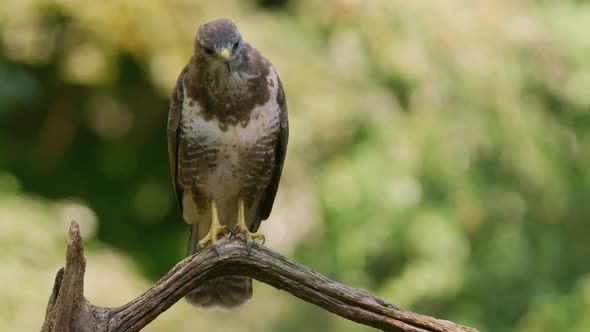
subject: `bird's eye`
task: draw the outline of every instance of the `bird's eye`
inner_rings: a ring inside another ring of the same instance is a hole
[[[233,46],[233,49],[234,51],[237,50],[240,44],[240,43],[239,39]]]
[[[215,52],[213,50],[205,47],[203,47],[205,53],[209,55],[211,55]]]

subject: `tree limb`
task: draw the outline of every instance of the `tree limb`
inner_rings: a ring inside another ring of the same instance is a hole
[[[441,320],[408,311],[375,296],[363,290],[353,288],[333,281],[307,267],[278,254],[263,246],[254,245],[251,254],[247,256],[246,247],[241,239],[222,238],[219,242],[221,253],[219,257],[211,247],[180,262],[152,287],[139,297],[120,307],[112,308],[97,307],[88,302],[83,295],[83,280],[85,269],[85,261],[79,226],[73,221],[70,227],[65,269],[60,269],[57,274],[47,308],[45,320],[41,332],[57,331],[61,332],[86,331],[106,332],[117,331],[138,331],[149,323],[201,283],[212,278],[227,275],[238,275],[249,276],[275,287],[286,291],[304,300],[347,319],[386,331],[439,332],[478,332],[474,329],[458,325],[449,321]]]

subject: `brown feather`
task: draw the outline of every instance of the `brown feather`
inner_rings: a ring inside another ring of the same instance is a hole
[[[274,171],[270,182],[264,192],[260,205],[258,214],[259,220],[251,226],[253,232],[257,231],[261,220],[266,220],[270,215],[278,189],[283,167],[285,160],[289,134],[288,115],[288,110],[284,90],[279,76],[277,74],[277,79],[279,83],[277,97],[277,104],[279,105],[280,117],[279,121],[280,125],[278,137],[275,148]]]
[[[182,82],[188,70],[188,65],[186,65],[181,72],[178,78],[172,94],[169,108],[168,123],[167,127],[168,149],[172,180],[175,191],[178,204],[182,213],[183,210],[182,202],[183,190],[182,186],[178,179],[178,151],[180,130],[178,130],[181,117],[184,95],[183,86]]]

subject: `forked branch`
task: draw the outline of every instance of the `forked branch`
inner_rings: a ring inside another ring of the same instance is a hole
[[[58,271],[52,293],[49,300],[42,332],[57,331],[61,332],[78,331],[138,331],[148,324],[201,283],[209,279],[226,275],[240,275],[249,276],[275,287],[286,291],[304,300],[347,319],[386,331],[409,331],[416,332],[435,331],[478,332],[474,329],[458,325],[449,321],[437,319],[408,311],[375,296],[363,290],[353,288],[331,280],[305,266],[280,255],[263,246],[254,245],[249,257],[246,253],[246,247],[242,240],[224,238],[219,241],[221,255],[218,257],[213,249],[209,248],[180,262],[152,287],[139,297],[120,307],[112,308],[97,307],[88,302],[83,295],[83,281],[85,266],[82,241],[78,224],[71,222],[65,268]]]

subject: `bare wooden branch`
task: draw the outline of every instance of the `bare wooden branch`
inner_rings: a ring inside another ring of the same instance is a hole
[[[83,297],[83,280],[85,268],[85,261],[78,223],[72,222],[66,257],[66,267],[58,271],[41,332],[57,331],[61,332],[80,331],[108,332],[113,331],[138,331],[148,324],[201,283],[209,279],[226,275],[240,275],[249,276],[275,287],[286,291],[304,300],[347,319],[386,331],[409,331],[416,332],[435,331],[478,332],[474,329],[458,325],[454,323],[410,312],[362,290],[353,288],[333,281],[307,267],[280,255],[260,245],[254,245],[249,257],[243,240],[223,238],[219,241],[221,253],[219,257],[211,247],[180,262],[152,287],[139,297],[120,307],[112,308],[105,308],[94,306]]]

